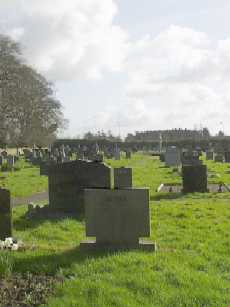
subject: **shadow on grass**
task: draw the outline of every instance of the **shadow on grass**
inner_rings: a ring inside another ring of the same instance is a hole
[[[15,259],[14,266],[14,272],[18,272],[22,273],[29,272],[36,274],[51,274],[53,275],[60,271],[60,269],[68,269],[65,274],[66,275],[73,275],[71,267],[74,264],[81,264],[91,259],[105,258],[114,254],[116,254],[116,251],[108,251],[104,250],[100,251],[88,251],[82,250],[79,245],[78,247],[58,253],[49,252],[51,254],[41,255],[37,254],[33,255],[27,255],[22,258]]]
[[[35,214],[32,216],[30,216],[26,213],[19,218],[14,221],[14,229],[18,231],[23,231],[27,229],[32,229],[36,228],[46,222],[54,223],[54,224],[62,220],[67,219],[72,219],[81,222],[84,220],[84,214],[82,213],[78,215],[69,213],[53,212],[48,212],[50,213],[45,212],[43,216],[42,211],[37,214]]]
[[[169,193],[160,193],[150,196],[150,200],[152,201],[167,200],[172,200],[180,198],[185,197],[185,196],[186,195],[181,192],[173,192]]]

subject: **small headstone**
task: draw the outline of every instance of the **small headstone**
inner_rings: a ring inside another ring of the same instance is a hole
[[[206,151],[206,160],[213,160],[214,158],[214,152],[212,151]]]
[[[226,163],[230,163],[230,151],[225,151],[224,156],[225,161]]]
[[[130,150],[126,150],[125,152],[126,156],[126,159],[131,159],[131,151]]]
[[[10,191],[5,189],[0,188],[0,240],[5,240],[5,238],[10,237],[12,237],[12,211],[10,195]]]
[[[114,188],[116,189],[131,188],[132,186],[132,168],[128,168],[123,167],[119,168],[114,168]]]
[[[178,167],[181,163],[180,151],[177,147],[173,146],[166,148],[165,156],[165,160],[166,166],[173,167],[173,166]]]
[[[224,157],[222,153],[217,153],[216,155],[215,153],[214,161],[216,162],[223,163],[224,161]]]

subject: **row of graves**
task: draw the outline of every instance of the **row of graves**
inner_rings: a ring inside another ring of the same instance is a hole
[[[120,148],[116,145],[109,147],[108,145],[102,152],[96,142],[95,144],[88,146],[85,145],[71,148],[69,145],[64,145],[50,149],[32,148],[34,149],[24,149],[24,155],[27,161],[31,162],[32,164],[40,167],[40,175],[48,175],[48,169],[50,165],[60,164],[74,160],[79,160],[99,162],[103,162],[104,157],[111,159],[120,160],[122,155]],[[125,159],[131,159],[131,151],[126,149],[125,154]]]
[[[109,159],[111,159],[120,160],[123,154],[121,150],[117,144],[113,144],[105,146],[102,148],[99,147],[97,143],[89,145],[80,145],[74,150],[78,159],[85,160],[103,162],[104,158]],[[131,150],[127,148],[124,152],[125,154],[125,158],[127,159],[131,159]]]
[[[17,155],[13,155],[8,153],[7,150],[1,150],[0,153],[0,169],[3,171],[9,171],[14,170],[15,165],[18,160],[19,160],[19,156]]]
[[[211,150],[207,150],[206,153],[206,158],[207,160],[211,160],[216,162],[225,163],[223,162],[227,163],[230,163],[230,150],[215,150],[217,151]]]
[[[96,237],[95,241],[88,239],[80,244],[80,248],[89,250],[102,249],[111,250],[142,249],[153,251],[156,249],[155,243],[140,239],[141,238],[150,236],[150,221],[149,188],[135,188],[132,184],[132,169],[123,167],[114,169],[101,162],[93,162],[81,160],[76,160],[58,164],[50,165],[48,174],[49,184],[49,204],[45,206],[33,206],[31,203],[28,207],[28,217],[33,218],[42,217],[51,218],[66,215],[85,217],[86,229],[86,238]],[[0,188],[0,241],[12,235],[12,210],[9,191]]]
[[[192,150],[188,150],[180,151],[177,147],[173,146],[168,148],[163,156],[164,157],[160,156],[160,160],[165,163],[166,167],[174,167],[178,168],[178,173],[182,176],[182,185],[174,185],[166,184],[162,183],[159,187],[157,191],[160,192],[174,192],[191,193],[198,192],[202,193],[211,192],[229,192],[230,190],[228,186],[224,183],[214,184],[208,184],[208,170],[206,165],[204,165],[202,160],[200,160],[200,156],[203,155],[201,151]],[[179,170],[181,166],[181,173]],[[207,158],[207,152],[206,155]]]

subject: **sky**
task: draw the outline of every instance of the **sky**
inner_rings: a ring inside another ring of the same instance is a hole
[[[6,34],[21,43],[23,54],[28,63],[34,67],[55,84],[55,95],[62,102],[64,115],[69,121],[69,127],[59,135],[63,137],[78,137],[89,131],[110,130],[115,134],[123,135],[137,131],[178,128],[198,129],[207,126],[214,135],[222,128],[226,134],[230,134],[230,17],[230,0],[195,0],[191,1],[177,0],[83,0],[0,0],[0,33]]]

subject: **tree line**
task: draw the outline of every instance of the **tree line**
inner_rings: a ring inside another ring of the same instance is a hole
[[[56,137],[58,130],[64,128],[66,123],[62,111],[62,106],[59,100],[55,98],[54,91],[54,86],[43,76],[33,68],[27,65],[22,55],[21,49],[19,44],[8,37],[0,34],[0,144],[8,144],[16,146],[22,146],[35,144],[42,145],[46,145]]]

